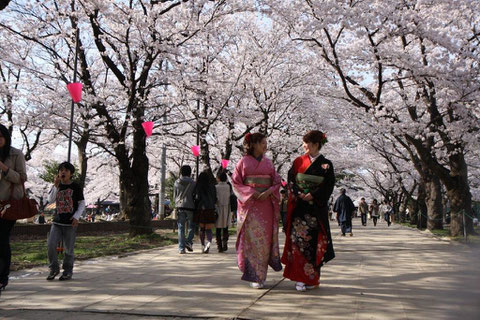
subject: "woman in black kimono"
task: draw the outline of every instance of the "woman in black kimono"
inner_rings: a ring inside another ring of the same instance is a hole
[[[327,142],[326,135],[320,131],[314,130],[307,133],[303,138],[305,154],[295,159],[292,167],[289,171],[288,178],[290,192],[287,216],[286,241],[281,263],[285,264],[284,277],[296,282],[296,289],[301,292],[319,286],[320,269],[323,264],[331,260],[335,256],[331,237],[328,214],[328,203],[334,187],[335,181],[333,164],[320,153],[321,147]]]

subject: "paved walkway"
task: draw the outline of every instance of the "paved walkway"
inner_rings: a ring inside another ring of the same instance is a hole
[[[0,298],[0,319],[7,319],[99,319],[350,319],[480,319],[480,250],[436,239],[423,232],[394,225],[389,228],[382,222],[375,229],[370,221],[368,227],[361,227],[355,218],[353,237],[341,237],[333,222],[334,242],[337,257],[323,268],[320,288],[302,293],[295,291],[293,283],[270,269],[265,290],[250,289],[240,278],[233,249],[222,255],[213,250],[207,255],[199,253],[199,244],[193,254],[179,255],[175,246],[143,252],[125,257],[81,262],[75,268],[74,280],[70,282],[46,281],[47,269],[43,268],[14,273],[10,285]]]

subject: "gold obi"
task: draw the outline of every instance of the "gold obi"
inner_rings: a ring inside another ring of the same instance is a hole
[[[325,177],[319,176],[306,174],[302,173],[298,173],[296,176],[296,182],[299,187],[302,191],[302,192],[306,194],[315,189],[318,188],[323,181]]]
[[[244,184],[252,187],[256,189],[255,190],[259,192],[263,192],[269,189],[272,185],[272,180],[271,176],[267,175],[249,175],[251,176],[246,176],[244,180]]]

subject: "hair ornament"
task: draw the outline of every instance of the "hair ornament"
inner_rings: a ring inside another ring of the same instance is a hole
[[[248,143],[250,143],[251,137],[252,134],[250,132],[246,134],[245,137],[245,141]]]

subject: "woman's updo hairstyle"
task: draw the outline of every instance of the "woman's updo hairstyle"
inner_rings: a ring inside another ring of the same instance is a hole
[[[267,137],[263,134],[257,132],[257,133],[250,134],[252,133],[247,133],[244,138],[243,144],[243,148],[245,155],[252,155],[253,157],[254,149],[254,144],[259,143],[264,139]]]
[[[326,135],[326,134],[318,130],[312,130],[303,136],[303,142],[308,143],[318,143],[319,145],[319,149],[321,149],[326,142],[328,142]]]

